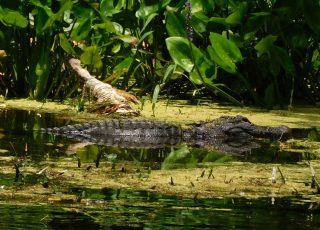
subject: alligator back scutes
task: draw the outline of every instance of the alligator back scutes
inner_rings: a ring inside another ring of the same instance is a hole
[[[180,126],[161,122],[130,119],[110,119],[108,120],[103,120],[80,124],[70,125],[59,127],[44,129],[42,129],[43,132],[57,134],[85,135],[112,136],[149,136],[170,137],[175,136],[177,137],[182,135],[182,131]]]

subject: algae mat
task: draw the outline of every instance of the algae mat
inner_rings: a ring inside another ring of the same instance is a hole
[[[140,106],[141,110],[141,117],[147,119],[153,119],[183,124],[211,120],[226,115],[230,115],[231,116],[240,114],[245,116],[254,123],[260,125],[267,125],[271,126],[286,125],[293,128],[320,127],[320,108],[305,106],[297,106],[292,108],[291,111],[281,110],[266,110],[257,108],[228,106],[222,106],[217,103],[205,103],[197,105],[190,105],[185,101],[177,100],[167,101],[158,101],[153,111],[152,108],[152,103],[147,100]],[[17,99],[15,100],[2,100],[0,103],[0,108],[5,109],[21,109],[41,112],[56,113],[62,114],[63,118],[66,118],[85,121],[89,118],[96,119],[102,119],[111,116],[86,113],[85,112],[77,113],[74,105],[70,103],[66,103],[46,102],[44,103],[26,99]]]
[[[20,173],[25,177],[36,178],[29,183],[24,182],[12,183],[17,173],[13,163],[20,159],[6,154],[13,149],[3,149],[0,160],[1,164],[0,174],[11,183],[2,184],[0,190],[0,196],[10,199],[27,198],[31,202],[62,202],[66,201],[77,202],[79,198],[69,192],[72,187],[94,188],[98,189],[109,188],[125,188],[135,190],[143,190],[156,192],[161,194],[172,195],[197,199],[217,197],[246,197],[250,198],[295,196],[318,201],[317,189],[312,187],[312,175],[308,161],[302,160],[295,164],[284,164],[271,163],[267,164],[243,162],[229,162],[221,164],[213,164],[201,165],[197,168],[166,170],[151,170],[138,162],[127,161],[119,162],[115,166],[109,162],[102,162],[98,168],[93,164],[82,164],[80,168],[75,157],[66,155],[54,160],[49,158],[36,163],[28,160],[20,167]],[[197,106],[192,106],[180,101],[171,103],[161,102],[157,103],[154,118],[151,103],[146,102],[141,112],[142,118],[162,120],[184,124],[212,119],[225,115],[234,115],[241,114],[248,117],[252,122],[261,125],[287,125],[291,127],[309,127],[313,126],[320,127],[320,109],[302,107],[293,109],[293,111],[268,111],[257,109],[220,106],[216,104],[201,104]],[[55,103],[41,103],[25,100],[10,100],[1,102],[3,109],[17,108],[41,112],[59,113],[59,118],[85,121],[89,119],[99,119],[106,118],[106,115],[102,115],[82,113],[76,113],[73,107],[69,105],[62,105]],[[283,149],[292,149],[297,152],[301,151],[313,155],[310,161],[317,175],[320,169],[319,154],[319,142],[310,142],[306,140],[290,140],[279,145]],[[44,182],[44,174],[49,183]]]
[[[307,199],[313,202],[320,202],[320,198],[317,194],[317,189],[312,187],[311,173],[308,162],[301,162],[297,165],[287,164],[280,165],[276,164],[230,163],[209,165],[203,168],[182,169],[168,170],[151,170],[140,165],[126,162],[118,163],[115,166],[110,163],[104,162],[97,168],[92,164],[84,164],[79,168],[74,158],[64,158],[57,161],[47,161],[43,162],[38,166],[26,165],[20,168],[21,173],[25,178],[30,177],[38,178],[31,182],[15,183],[1,186],[0,193],[0,197],[10,200],[22,200],[30,202],[79,202],[78,197],[70,192],[72,188],[109,189],[120,189],[141,190],[154,192],[165,195],[173,195],[179,197],[187,197],[195,199],[210,198],[241,197],[250,198],[271,197],[269,198],[298,196],[302,199]],[[11,159],[1,157],[1,175],[6,175],[7,178],[15,178],[15,170],[12,166]],[[320,171],[320,163],[317,159],[311,162],[316,173]],[[44,186],[42,178],[43,178],[44,168],[48,186]],[[86,201],[85,196],[82,201]]]

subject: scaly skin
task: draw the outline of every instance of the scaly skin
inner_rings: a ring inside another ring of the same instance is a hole
[[[65,136],[82,141],[87,141],[108,146],[152,148],[164,147],[170,145],[175,145],[179,144],[183,141],[197,146],[212,148],[223,152],[242,153],[258,146],[254,141],[250,141],[252,137],[277,139],[282,140],[287,138],[291,135],[291,131],[288,127],[284,126],[275,127],[261,126],[254,125],[246,118],[242,116],[224,116],[209,122],[202,123],[195,125],[191,125],[185,129],[178,125],[171,124],[160,122],[129,119],[118,119],[105,120],[87,123],[66,126],[58,128],[54,128],[42,129],[42,132]]]

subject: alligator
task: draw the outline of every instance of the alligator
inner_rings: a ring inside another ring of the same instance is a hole
[[[224,152],[242,153],[258,146],[251,140],[254,138],[264,138],[284,140],[290,137],[291,133],[291,129],[286,126],[273,127],[253,125],[246,117],[239,115],[237,116],[223,116],[215,120],[204,122],[183,127],[179,125],[155,121],[151,121],[132,119],[115,119],[103,120],[86,123],[65,126],[61,127],[48,128],[40,129],[45,133],[64,136],[81,141],[86,141],[108,146],[133,147],[147,148],[152,147],[174,146],[184,142],[197,146],[206,147],[210,146],[214,149]]]

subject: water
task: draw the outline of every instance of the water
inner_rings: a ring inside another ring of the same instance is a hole
[[[119,186],[96,188],[90,186],[91,181],[87,179],[90,175],[106,167],[117,168],[113,171],[106,171],[116,179],[125,175],[134,177],[140,175],[143,182],[148,180],[148,170],[195,168],[202,167],[212,164],[222,164],[233,161],[260,163],[283,163],[295,165],[303,160],[317,160],[317,156],[306,150],[300,152],[280,151],[277,142],[264,141],[258,142],[263,148],[251,150],[250,154],[240,155],[228,155],[216,151],[195,147],[189,147],[183,144],[173,148],[169,146],[164,148],[136,149],[121,148],[113,146],[100,146],[94,144],[79,148],[77,141],[43,134],[31,131],[40,127],[49,127],[65,125],[67,121],[48,114],[37,114],[33,112],[7,110],[0,113],[0,229],[111,229],[134,228],[168,229],[175,228],[191,229],[195,228],[244,229],[252,228],[277,229],[311,229],[319,227],[320,221],[318,202],[311,195],[310,199],[296,194],[285,197],[262,197],[258,198],[216,197],[210,199],[184,198],[177,196],[162,195],[155,192],[136,190]],[[74,181],[61,181],[63,174],[72,174],[69,179],[74,177]],[[104,177],[103,171],[99,171],[97,177]],[[48,188],[46,186],[46,176],[50,177]],[[43,171],[48,167],[47,174],[38,172]],[[17,165],[18,172],[13,169]],[[81,173],[79,178],[76,173]]]
[[[111,199],[107,196],[93,208],[89,205],[75,206],[66,208],[67,205],[39,205],[35,204],[32,206],[1,204],[0,211],[1,215],[0,226],[1,229],[111,229],[134,228],[169,229],[174,228],[193,229],[197,228],[210,229],[214,228],[225,229],[247,229],[251,228],[258,229],[300,229],[315,228],[319,226],[320,217],[319,210],[311,210],[311,203],[299,204],[294,204],[294,198],[276,199],[274,205],[270,199],[247,200],[248,199],[211,199],[195,202],[189,199],[181,199],[174,197],[163,197],[152,194],[146,194],[143,192],[129,192],[123,191],[116,200]]]

